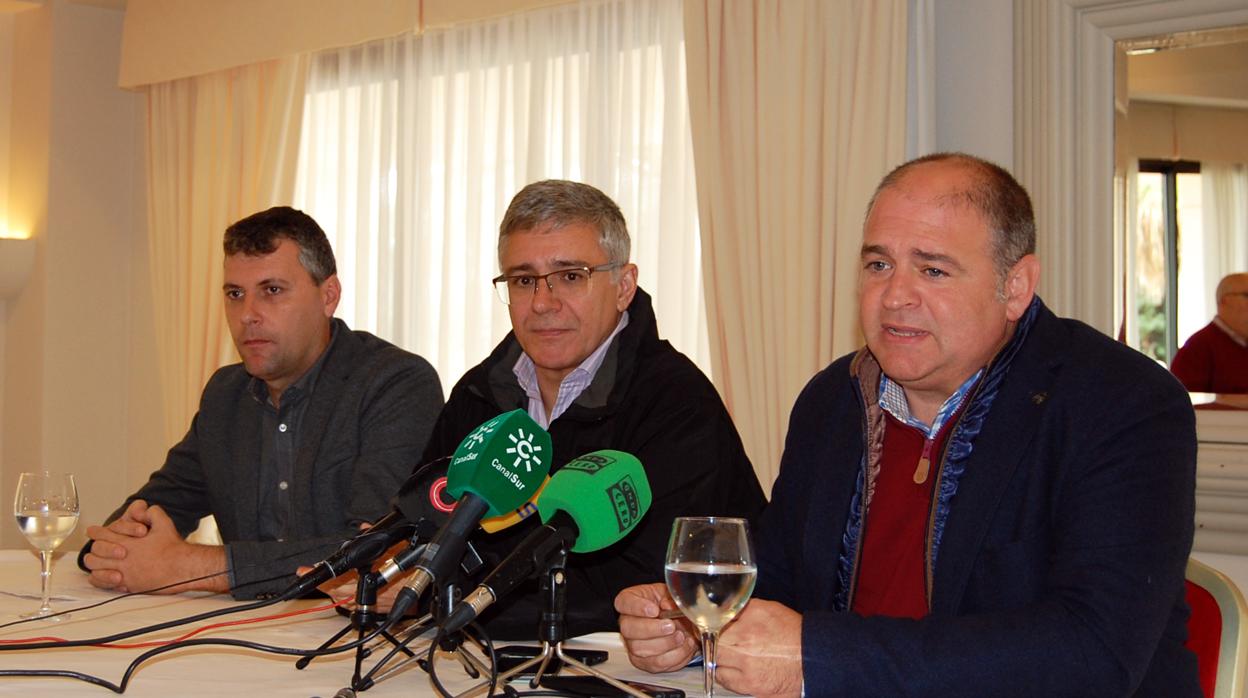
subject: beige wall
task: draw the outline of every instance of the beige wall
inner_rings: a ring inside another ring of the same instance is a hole
[[[156,465],[167,444],[153,444],[158,412],[142,200],[142,97],[116,88],[122,16],[118,11],[54,0],[13,16],[11,116],[8,202],[11,219],[31,232],[37,244],[35,268],[24,290],[5,308],[0,441],[0,506],[7,506],[19,471],[38,468],[72,471],[78,476],[84,522],[98,522]],[[23,543],[13,526],[0,526],[0,546],[17,547]]]

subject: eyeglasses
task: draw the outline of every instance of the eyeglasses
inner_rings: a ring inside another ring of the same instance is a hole
[[[585,297],[589,293],[593,272],[611,271],[623,266],[618,261],[590,267],[574,267],[561,269],[538,275],[532,274],[500,275],[492,280],[498,299],[509,306],[513,301],[523,302],[532,298],[536,293],[539,281],[544,281],[551,295],[564,300],[572,300]]]

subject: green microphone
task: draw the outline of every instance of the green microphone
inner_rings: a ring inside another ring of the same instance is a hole
[[[404,571],[415,568],[411,578],[396,598],[390,617],[399,619],[430,584],[452,572],[463,557],[468,537],[484,517],[507,514],[524,505],[535,493],[545,480],[550,468],[551,441],[549,435],[525,411],[517,409],[486,421],[467,435],[453,454],[448,468],[446,491],[458,501],[449,519],[427,544],[419,548],[412,546],[410,555],[397,557],[385,566]]]
[[[633,529],[650,507],[652,496],[644,468],[634,455],[614,450],[599,450],[579,457],[569,462],[553,476],[537,503],[539,516],[544,524],[559,525],[555,519],[561,515],[571,518],[578,529],[570,551],[576,553],[592,552],[609,546],[622,538]]]
[[[447,473],[447,494],[459,501],[469,494],[476,495],[488,505],[483,518],[509,514],[532,498],[550,470],[551,442],[550,435],[524,411],[517,409],[484,422],[466,436],[453,454]]]
[[[565,465],[551,477],[536,504],[543,524],[532,532],[451,612],[443,626],[443,631],[449,633],[463,628],[486,608],[530,577],[541,572],[558,552],[586,553],[603,549],[619,541],[635,528],[651,505],[652,495],[644,469],[636,457],[620,451],[600,450],[579,457]]]

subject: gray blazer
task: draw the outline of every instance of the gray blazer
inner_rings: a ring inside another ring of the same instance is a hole
[[[297,456],[289,494],[292,502],[291,536],[283,542],[258,540],[260,432],[263,407],[247,388],[251,379],[240,363],[221,368],[211,377],[202,394],[199,410],[184,438],[169,451],[164,465],[107,520],[115,521],[135,498],[164,507],[184,537],[195,529],[201,517],[213,514],[225,544],[235,598],[252,598],[280,591],[291,581],[296,566],[321,560],[357,530],[358,523],[374,519],[388,511],[390,498],[418,463],[444,400],[438,376],[427,361],[363,331],[352,331],[337,318],[334,337],[304,415],[301,428],[306,435]],[[78,560],[90,549],[89,541]]]

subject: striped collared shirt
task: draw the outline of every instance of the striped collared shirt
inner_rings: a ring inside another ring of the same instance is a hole
[[[885,375],[881,373],[879,406],[899,421],[917,429],[929,439],[938,434],[945,423],[959,408],[965,396],[983,373],[982,368],[963,383],[941,406],[930,427],[912,415],[903,388]]]
[[[627,326],[629,318],[628,312],[624,311],[614,330],[585,360],[568,374],[561,382],[557,396],[549,416],[546,413],[537,378],[536,367],[531,358],[523,351],[513,368],[513,372],[528,398],[528,413],[542,428],[547,429],[553,421],[559,417],[591,383],[605,359],[608,350],[615,337]]]

